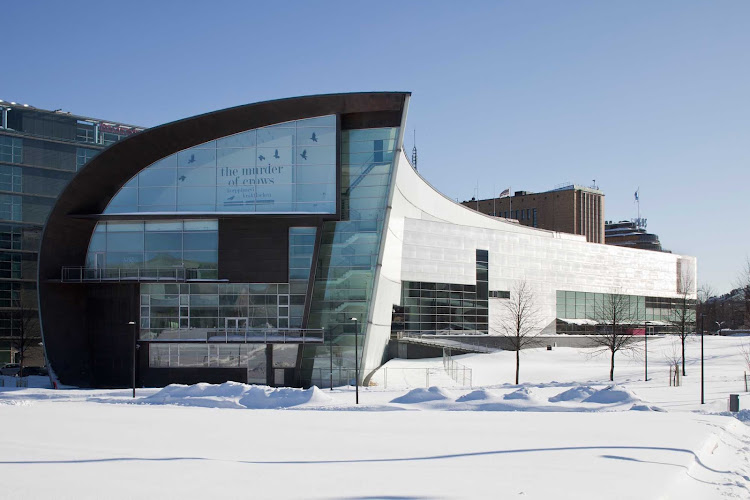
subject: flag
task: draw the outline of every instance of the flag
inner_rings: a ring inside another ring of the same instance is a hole
[[[639,189],[635,191],[634,196],[636,202],[639,201]]]
[[[506,189],[500,193],[499,197],[501,198],[503,197],[510,196],[510,188],[508,188]]]

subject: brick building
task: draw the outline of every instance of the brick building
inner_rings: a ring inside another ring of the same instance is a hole
[[[538,193],[517,190],[512,196],[479,200],[474,199],[462,202],[463,205],[488,215],[517,220],[521,225],[586,236],[588,242],[605,243],[604,216],[604,193],[597,188],[569,185],[554,190]]]

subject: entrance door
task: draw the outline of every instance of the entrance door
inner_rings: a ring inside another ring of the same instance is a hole
[[[244,332],[247,328],[248,323],[248,319],[244,317],[226,317],[225,320],[225,330],[240,330]]]

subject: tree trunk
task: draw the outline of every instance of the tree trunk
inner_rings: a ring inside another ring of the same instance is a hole
[[[519,383],[519,377],[520,357],[520,348],[516,350],[516,363],[515,380],[515,384],[518,385]]]
[[[685,351],[685,335],[683,334],[681,338],[682,354],[682,377],[686,376],[686,372]]]
[[[614,376],[615,356],[615,352],[613,349],[611,352],[611,358],[610,377],[610,381],[614,381]]]

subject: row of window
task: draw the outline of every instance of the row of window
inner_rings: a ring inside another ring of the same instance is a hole
[[[252,379],[247,382],[256,383],[266,383],[265,373],[267,368],[292,368],[296,366],[298,345],[273,345],[272,360],[272,367],[266,367],[266,345],[239,344],[231,345],[209,344],[202,345],[188,344],[159,344],[151,343],[149,347],[149,366],[153,368],[247,368]]]
[[[622,321],[659,321],[668,322],[674,320],[678,310],[682,307],[682,299],[615,294],[606,294],[587,292],[563,291],[557,291],[557,317],[567,319],[590,319],[598,321],[605,321],[615,313],[614,308]],[[687,304],[690,315],[694,321],[694,312],[695,301],[691,300]]]
[[[537,212],[537,208],[531,209],[521,209],[506,211],[493,212],[492,214],[493,216],[516,219],[520,221],[527,220],[532,221],[531,225],[534,227],[538,227]]]
[[[85,266],[90,269],[97,269],[121,267],[130,268],[167,268],[178,266],[189,268],[218,268],[218,220],[185,220],[183,221],[110,221],[98,223],[90,241]]]
[[[157,284],[141,284],[141,338],[146,340],[163,339],[205,339],[218,334],[217,330],[230,331],[236,334],[250,328],[300,328],[304,311],[306,283],[296,284],[247,284],[225,283]]]

